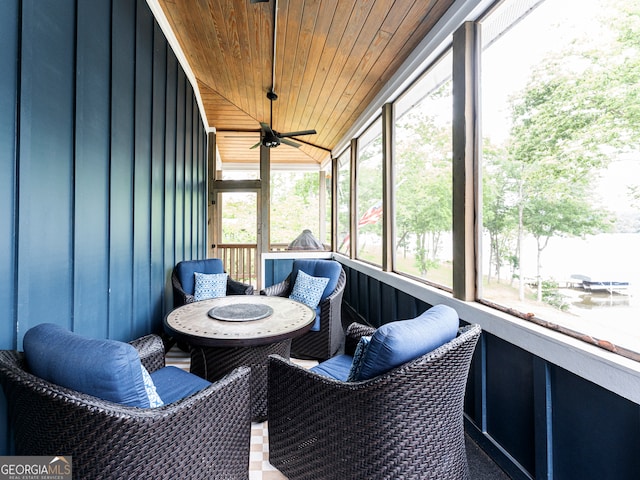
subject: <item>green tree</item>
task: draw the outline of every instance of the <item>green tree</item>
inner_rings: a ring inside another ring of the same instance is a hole
[[[442,233],[451,231],[452,223],[451,134],[451,130],[435,119],[425,114],[416,114],[409,116],[402,126],[406,138],[401,149],[396,150],[397,161],[396,212],[396,226],[400,240],[397,245],[401,245],[408,236],[414,235],[416,240],[416,263],[421,275],[425,276],[428,271],[439,266],[439,253]]]
[[[381,202],[382,198],[382,140],[381,121],[377,121],[363,136],[366,140],[359,144],[357,163],[357,174],[356,178],[357,188],[356,206],[357,210],[356,220],[361,219],[369,209]],[[378,221],[358,226],[358,242],[357,257],[381,265],[382,253],[380,249],[367,243],[368,239],[379,239],[381,244],[383,221]]]
[[[552,237],[559,236],[579,236],[609,230],[611,226],[603,206],[591,201],[598,176],[613,155],[638,146],[639,135],[640,103],[637,85],[640,80],[640,62],[638,58],[638,6],[633,10],[626,10],[615,42],[598,42],[595,47],[587,41],[574,43],[562,54],[545,59],[534,72],[523,94],[512,102],[513,116],[510,156],[517,168],[513,169],[517,183],[517,202],[520,245],[526,231],[534,236],[538,244],[537,279],[539,301],[541,297],[540,255]],[[519,296],[523,299],[523,278]]]
[[[271,243],[289,243],[305,229],[310,229],[317,236],[319,225],[319,175],[315,172],[302,172],[279,171],[271,173]]]
[[[492,282],[492,265],[497,279],[499,281],[504,264],[514,257],[515,249],[515,234],[517,223],[517,212],[509,198],[514,196],[510,194],[514,187],[513,163],[509,161],[506,150],[497,146],[492,145],[489,140],[485,139],[483,147],[483,202],[482,206],[483,212],[483,228],[488,232],[490,245],[489,268],[487,274],[487,281]]]

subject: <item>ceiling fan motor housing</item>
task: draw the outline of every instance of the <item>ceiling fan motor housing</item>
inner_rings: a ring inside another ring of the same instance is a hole
[[[267,133],[264,137],[263,140],[262,144],[266,147],[271,148],[279,146],[281,142],[279,138],[275,135],[271,135]]]

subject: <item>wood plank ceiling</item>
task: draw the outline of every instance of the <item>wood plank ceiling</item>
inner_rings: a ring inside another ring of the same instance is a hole
[[[453,2],[449,0],[276,0],[258,3],[246,0],[158,0],[197,80],[209,126],[216,128],[218,149],[224,163],[256,163],[259,157],[259,149],[249,149],[260,140],[260,122],[270,122],[270,105],[265,93],[273,88],[279,98],[273,103],[273,129],[280,132],[314,129],[319,133],[298,138],[320,148],[302,144],[299,149],[284,145],[270,149],[272,163],[317,164],[323,162],[366,107]],[[274,10],[277,4],[275,66],[272,76]]]

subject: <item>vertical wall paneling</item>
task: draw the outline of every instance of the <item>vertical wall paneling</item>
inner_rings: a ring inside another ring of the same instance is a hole
[[[133,193],[134,197],[133,242],[133,295],[134,337],[139,337],[150,331],[151,327],[151,243],[151,192],[151,144],[153,55],[153,18],[148,9],[145,0],[137,0],[135,40],[135,84],[134,93],[135,97],[134,124],[134,172]]]
[[[207,210],[208,204],[208,182],[209,174],[208,170],[209,166],[208,159],[208,136],[203,123],[199,120],[200,130],[200,136],[201,154],[199,155],[201,168],[200,185],[200,193],[199,208],[201,209],[200,222],[202,226],[199,238],[201,242],[199,252],[199,256],[206,256],[208,249],[209,232],[208,227],[208,214]]]
[[[192,129],[193,146],[194,172],[193,170],[194,186],[192,190],[192,213],[193,236],[192,249],[192,258],[199,258],[206,255],[202,248],[204,232],[200,229],[207,223],[202,223],[201,215],[202,209],[203,187],[202,189],[202,174],[204,166],[205,158],[203,154],[202,145],[203,130],[200,129],[200,123],[198,117],[198,106],[195,98],[192,94],[192,124],[195,128]]]
[[[0,2],[0,64],[9,67],[0,69],[0,172],[0,233],[0,270],[3,274],[2,287],[0,291],[0,320],[0,330],[0,349],[12,349],[16,347],[16,324],[12,321],[15,317],[15,293],[16,261],[15,257],[16,243],[16,204],[15,200],[16,188],[16,149],[17,127],[16,123],[18,96],[18,72],[20,11],[17,0]],[[11,443],[7,426],[9,422],[4,395],[0,394],[0,452],[7,452]]]
[[[198,257],[207,257],[208,224],[207,211],[207,200],[208,196],[207,183],[208,174],[207,133],[204,125],[198,117],[197,123],[199,126],[198,137],[199,151],[198,155],[199,163],[199,172],[198,177],[199,181],[198,210],[199,211],[198,222],[199,227],[198,238],[199,243],[198,248]],[[199,109],[194,109],[195,115],[199,115]]]
[[[74,135],[75,1],[46,1],[23,1],[22,19],[21,88],[19,131],[18,196],[18,230],[17,327],[19,340],[26,330],[44,319],[68,327],[72,326],[73,279],[72,194]]]
[[[109,278],[109,218],[95,213],[109,211],[110,104],[111,26],[101,19],[111,17],[111,3],[99,0],[78,2],[77,15],[75,121],[74,236],[74,330],[85,334],[107,336],[109,308],[108,302]]]
[[[192,123],[193,119],[192,114],[192,90],[190,84],[185,83],[185,111],[184,115],[185,119],[184,132],[184,157],[185,161],[184,178],[185,183],[184,188],[185,195],[184,198],[184,222],[185,234],[184,243],[185,247],[184,258],[189,260],[193,258],[192,246],[194,238],[193,231],[194,226],[193,221],[195,220],[192,215],[193,195],[193,188],[196,186],[193,177],[194,172],[193,145]]]
[[[110,319],[118,319],[109,323],[109,337],[117,339],[131,338],[132,334],[133,294],[133,235],[134,212],[133,195],[134,155],[135,76],[135,41],[136,3],[128,0],[114,0],[112,18],[112,57],[111,136],[110,253]]]
[[[465,412],[469,420],[474,423],[480,431],[485,431],[484,414],[483,414],[485,386],[484,380],[486,363],[485,362],[485,351],[484,336],[482,336],[478,342],[471,364],[466,390],[465,399]]]
[[[176,139],[177,107],[177,90],[178,64],[176,56],[172,51],[168,50],[166,60],[167,67],[166,74],[166,103],[165,110],[166,114],[165,135],[165,186],[164,219],[173,219],[173,221],[165,221],[164,246],[164,264],[167,269],[166,276],[166,295],[165,310],[173,307],[173,301],[169,267],[170,269],[176,264],[176,244],[177,224],[179,220],[176,210],[177,199],[176,166]]]
[[[589,480],[612,479],[637,479],[640,471],[640,458],[637,447],[640,443],[640,406],[622,398],[560,368],[553,366],[551,372],[553,415],[553,470],[555,479],[579,479]]]
[[[550,369],[548,363],[540,358],[533,357],[533,380],[534,412],[535,477],[538,478],[548,478],[553,472],[552,464],[553,454],[552,416],[553,412],[551,380],[550,377]]]
[[[347,268],[345,273],[346,273],[347,280],[345,290],[343,297],[343,301],[345,301],[352,306],[355,307],[357,303],[358,294],[357,292],[358,284],[357,279],[359,274],[355,269]]]
[[[417,300],[413,297],[403,292],[398,290],[396,294],[397,296],[397,310],[395,319],[410,319],[415,317],[419,313],[417,307]]]
[[[178,64],[178,70],[180,73],[177,78],[176,101],[176,185],[176,196],[175,200],[176,206],[175,216],[176,220],[176,261],[184,260],[185,258],[185,159],[184,155],[185,149],[185,85],[186,81],[182,73],[182,69]]]
[[[169,195],[169,190],[165,190],[165,135],[166,121],[165,117],[166,105],[166,96],[167,46],[161,30],[158,24],[154,21],[153,48],[153,82],[151,128],[151,238],[151,283],[155,287],[151,294],[152,304],[153,331],[158,331],[161,327],[161,322],[166,294],[166,286],[165,269],[173,268],[172,264],[165,265],[164,247],[165,235],[165,222],[164,218],[165,208],[165,194]],[[166,224],[173,224],[168,219]]]
[[[357,293],[358,311],[366,318],[370,318],[369,311],[368,287],[369,281],[369,276],[363,273],[359,273],[357,281]]]
[[[291,273],[294,259],[266,259],[264,268],[265,270],[264,275],[265,279],[264,283],[264,287],[268,287],[284,281],[289,274]]]
[[[526,471],[534,476],[535,470],[535,452],[531,443],[534,438],[534,409],[533,372],[532,357],[529,353],[494,336],[486,334],[487,350],[486,376],[487,382],[487,432],[502,445],[504,445],[518,463],[523,466]],[[504,385],[509,385],[509,389],[505,389]]]
[[[395,318],[397,310],[396,293],[395,289],[384,283],[381,283],[380,295],[381,313],[380,323],[371,323],[371,325],[377,327]]]
[[[196,184],[193,190],[194,199],[193,202],[194,233],[195,241],[192,246],[193,252],[192,258],[198,258],[202,256],[206,256],[206,252],[202,253],[202,243],[204,232],[199,229],[203,226],[201,221],[202,203],[198,200],[202,198],[202,172],[204,167],[203,162],[204,158],[202,154],[202,144],[201,139],[202,131],[198,128],[194,128],[193,139],[194,137],[194,156],[197,160],[195,164],[194,178]],[[197,118],[198,112],[198,106],[194,96],[193,103],[193,125],[200,125]]]
[[[0,349],[22,349],[22,337],[29,328],[47,320],[91,337],[126,340],[162,329],[162,317],[172,306],[170,276],[178,251],[181,257],[203,255],[206,216],[195,213],[204,206],[206,189],[199,187],[204,170],[204,144],[206,136],[193,90],[145,0],[3,0],[0,5],[0,170]],[[6,399],[0,392],[0,456],[11,454],[13,446],[9,438]],[[185,197],[190,204],[187,216],[184,211]]]
[[[0,271],[3,275],[2,286],[0,290],[0,319],[15,319],[16,235],[16,161],[17,115],[16,106],[18,102],[18,74],[20,15],[18,0],[9,0],[0,2],[0,64],[4,66],[0,71],[0,172],[0,232],[4,232],[0,236]],[[0,321],[0,349],[11,349],[16,347],[16,331],[14,321]],[[0,428],[0,448],[4,437],[1,426]]]
[[[378,325],[382,324],[383,320],[381,317],[381,305],[379,300],[381,297],[381,282],[374,279],[370,279],[368,287],[368,291],[367,298],[368,303],[369,321],[374,325]]]
[[[433,305],[430,305],[425,302],[416,299],[416,315],[419,315],[428,310]]]

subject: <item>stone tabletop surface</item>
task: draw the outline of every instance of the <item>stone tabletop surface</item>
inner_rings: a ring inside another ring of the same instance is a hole
[[[315,318],[315,311],[303,304],[284,297],[248,295],[234,295],[191,303],[177,308],[168,314],[165,320],[166,325],[172,330],[177,333],[199,338],[221,340],[266,339],[280,336],[295,332],[308,326]],[[259,306],[268,306],[273,313],[257,320],[239,321],[218,320],[209,315],[210,311],[219,307],[232,306],[242,309],[244,304],[251,313],[263,309]]]

